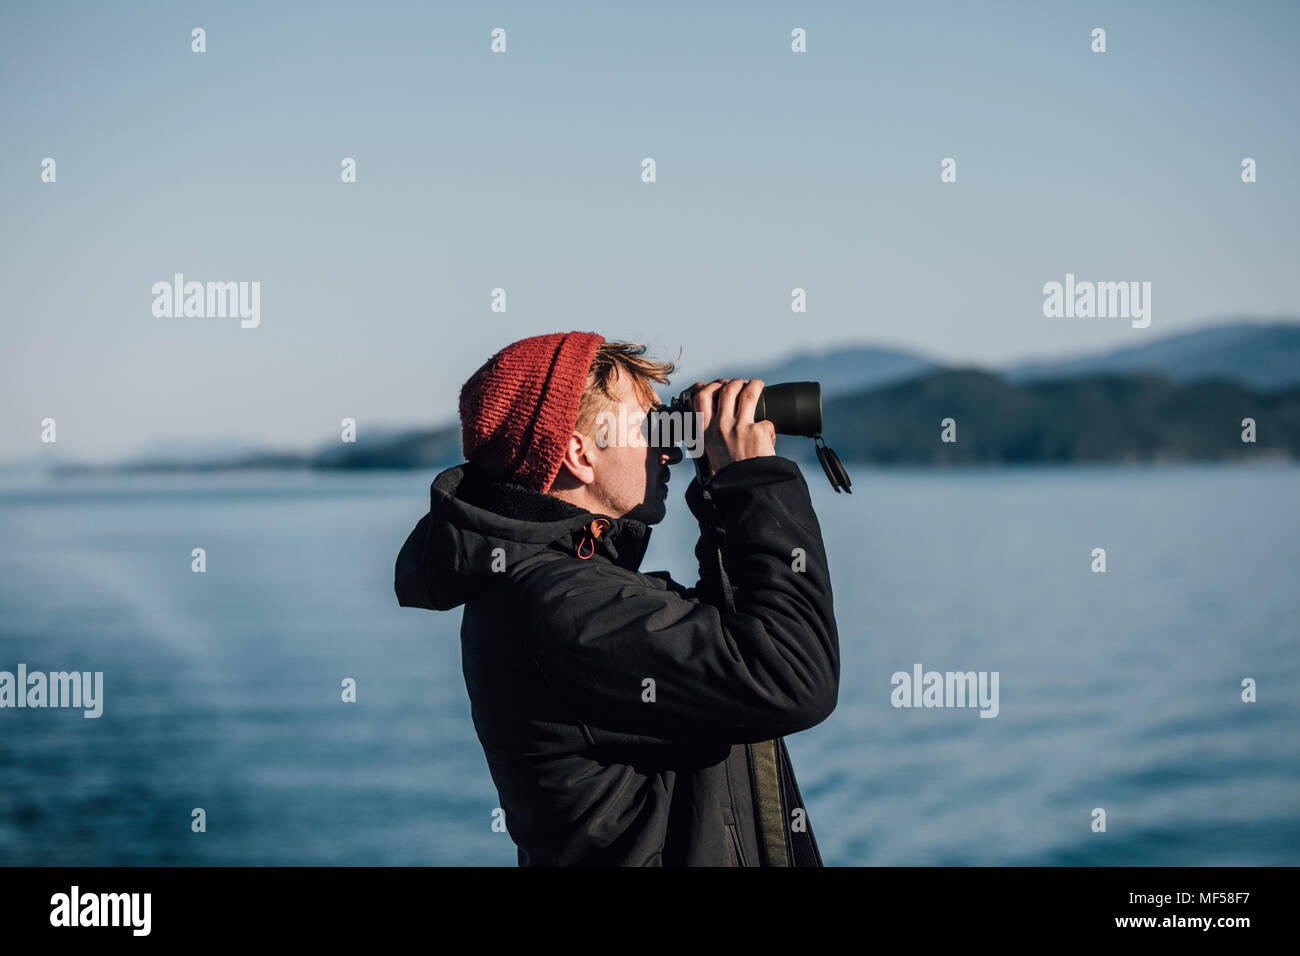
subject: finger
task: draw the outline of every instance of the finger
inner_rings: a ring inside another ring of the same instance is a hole
[[[745,387],[745,379],[732,379],[722,386],[718,410],[719,428],[725,430],[734,430],[737,420],[737,397]]]
[[[702,391],[706,389],[712,390],[711,387],[723,384],[729,380],[723,379],[718,379],[708,383],[697,381],[686,391],[692,398],[697,395]]]
[[[719,383],[714,382],[705,384],[693,392],[693,402],[698,407],[706,405],[711,406],[715,400],[713,396],[723,386]]]
[[[704,385],[693,394],[693,404],[695,412],[698,416],[700,434],[709,427],[714,417],[713,412],[715,401],[715,394],[722,386],[715,382]]]
[[[738,424],[745,425],[754,422],[754,416],[758,399],[764,387],[762,379],[752,379],[745,385],[739,397],[737,410]]]

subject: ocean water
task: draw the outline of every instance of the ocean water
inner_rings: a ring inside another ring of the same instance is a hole
[[[834,495],[819,472],[806,469],[829,549],[842,647],[840,706],[824,724],[786,739],[827,865],[1165,865],[1300,864],[1300,468],[1073,468],[899,471],[856,468],[854,495]],[[85,480],[0,489],[0,669],[103,671],[104,716],[86,720],[78,710],[0,709],[0,864],[516,865],[513,843],[490,827],[497,799],[472,727],[459,664],[459,615],[398,608],[391,589],[394,555],[425,508],[432,472],[358,475],[264,474]],[[894,708],[891,674],[924,670],[998,672],[999,716],[988,720],[971,708]],[[643,566],[694,583],[692,526],[682,498],[683,470]],[[191,572],[191,549],[206,548],[207,573]],[[356,680],[357,703],[341,703],[341,680]],[[1095,547],[1107,549],[1107,573],[1090,571]],[[1241,701],[1243,678],[1257,681],[1257,703]],[[206,811],[206,833],[191,832],[193,809]],[[1094,807],[1106,810],[1106,832],[1092,832]]]

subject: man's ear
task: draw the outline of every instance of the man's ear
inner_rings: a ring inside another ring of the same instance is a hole
[[[567,448],[561,462],[561,471],[567,470],[576,482],[585,485],[591,484],[595,481],[594,464],[591,457],[592,449],[590,439],[575,431],[570,437]]]

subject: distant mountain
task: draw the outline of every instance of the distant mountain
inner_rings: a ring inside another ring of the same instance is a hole
[[[1180,382],[1227,378],[1258,391],[1278,391],[1300,386],[1300,323],[1250,321],[1173,334],[1153,341],[1091,355],[1016,364],[1003,370],[1003,378],[1014,383],[1118,373],[1160,373]],[[714,371],[691,378],[706,381],[720,377],[758,377],[766,382],[821,381],[824,400],[881,387],[942,369],[944,364],[915,352],[855,345],[812,352],[800,352],[787,359],[762,366],[719,365]]]
[[[674,395],[695,381],[710,381],[717,378],[758,378],[769,384],[800,381],[817,381],[821,383],[823,399],[885,385],[937,370],[941,367],[938,363],[917,353],[902,350],[853,345],[812,352],[799,352],[784,360],[764,366],[719,366],[713,371],[673,385]]]
[[[1213,379],[1229,379],[1259,391],[1277,391],[1300,386],[1300,324],[1245,322],[1167,336],[1147,344],[1071,359],[1025,363],[1006,370],[1005,376],[1011,383],[1112,373],[1139,372],[1160,372],[1177,381],[1186,382]]]
[[[104,473],[158,473],[306,469],[329,470],[403,469],[441,466],[460,462],[461,440],[459,425],[431,429],[362,429],[355,443],[331,443],[312,453],[304,454],[287,452],[255,451],[222,457],[137,458],[117,465],[61,465],[54,469],[56,474],[65,476]]]
[[[310,467],[311,457],[300,453],[265,451],[236,455],[226,458],[217,457],[197,459],[185,458],[142,458],[114,464],[69,463],[52,466],[51,473],[58,477],[78,477],[98,475],[135,474],[199,473],[257,470],[296,470]]]
[[[1256,393],[1224,380],[1181,384],[1163,376],[1150,374],[1095,376],[1016,385],[981,370],[952,370],[830,401],[824,405],[825,437],[845,461],[925,465],[1049,462],[1112,462],[1300,460],[1300,388],[1281,393]],[[1257,422],[1257,442],[1241,442],[1242,420],[1249,417]],[[956,420],[956,443],[940,442],[941,420]]]
[[[338,443],[316,454],[309,463],[311,468],[335,470],[363,470],[381,468],[432,468],[461,462],[461,431],[459,425],[449,425],[440,428],[408,431],[403,433],[390,434],[351,444]]]
[[[224,461],[258,454],[264,450],[259,444],[232,436],[194,439],[180,438],[158,438],[143,445],[121,463],[128,466],[160,462],[187,462],[200,463],[212,461]]]
[[[1101,375],[1016,384],[982,370],[943,370],[876,389],[835,397],[824,402],[824,438],[846,462],[923,465],[1026,463],[1300,460],[1300,387],[1283,392],[1257,392],[1224,380],[1181,383],[1157,374]],[[155,462],[113,467],[61,466],[56,474],[277,469],[363,470],[374,469],[439,469],[461,461],[459,426],[450,425],[334,445],[312,455],[264,453],[233,458],[224,462]],[[778,435],[777,454],[807,462],[814,460],[811,440]],[[956,420],[957,442],[940,441],[941,421],[947,417]],[[1243,418],[1256,420],[1256,443],[1243,443],[1240,439]]]
[[[846,460],[924,464],[1045,461],[1230,460],[1264,457],[1299,458],[1300,324],[1241,323],[1169,336],[1148,344],[1075,359],[1022,364],[999,374],[970,369],[948,370],[917,353],[855,345],[798,354],[763,367],[721,367],[698,380],[735,376],[758,377],[769,383],[812,380],[822,382],[826,441]],[[55,474],[276,469],[359,470],[389,468],[439,468],[461,461],[459,426],[453,422],[439,427],[404,429],[362,428],[357,443],[333,442],[313,453],[231,449],[223,456],[210,444],[161,446],[118,466],[56,465]],[[812,442],[780,436],[776,447],[780,454],[811,461]],[[938,443],[939,420],[955,417],[960,440],[955,444]],[[1258,421],[1258,442],[1252,445],[1239,442],[1242,417]]]
[[[1300,460],[1300,388],[1281,393],[1259,393],[1227,381],[1183,383],[1155,374],[1090,376],[1018,385],[981,370],[942,370],[879,388],[834,397],[824,402],[824,436],[845,461],[923,465],[1052,462],[1118,462]],[[447,426],[363,444],[335,446],[311,459],[309,467],[334,469],[439,468],[461,461],[459,427]],[[779,436],[777,453],[804,461],[813,460],[813,441]],[[957,443],[940,442],[940,421],[949,417],[957,420]],[[1241,443],[1242,418],[1256,419],[1257,442]]]

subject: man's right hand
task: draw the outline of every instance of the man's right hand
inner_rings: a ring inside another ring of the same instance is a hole
[[[766,420],[755,422],[753,417],[759,395],[764,387],[763,380],[719,379],[710,383],[696,382],[693,403],[703,433],[705,454],[710,475],[736,461],[775,454],[775,428],[772,422]]]

